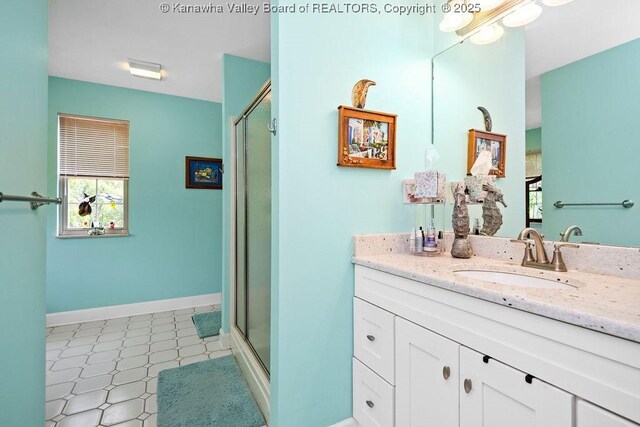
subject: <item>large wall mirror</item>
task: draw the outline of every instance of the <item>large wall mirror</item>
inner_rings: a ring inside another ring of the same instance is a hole
[[[493,132],[507,135],[506,177],[497,179],[497,186],[503,191],[508,207],[502,209],[504,223],[496,236],[513,237],[526,225],[539,229],[548,240],[560,240],[563,232],[572,225],[578,226],[582,233],[571,233],[570,242],[640,247],[640,60],[640,25],[635,21],[640,14],[640,3],[636,0],[617,0],[604,3],[594,0],[576,0],[558,7],[544,7],[541,17],[524,27],[507,29],[498,41],[485,45],[476,45],[467,40],[450,47],[433,58],[433,142],[442,156],[438,168],[446,171],[448,181],[463,181],[466,171],[468,129],[484,130],[483,116],[476,108],[483,105],[492,114]],[[482,206],[470,206],[471,221],[482,216]],[[617,203],[610,206],[571,206],[575,203]],[[634,200],[635,207],[622,207],[623,200]],[[568,204],[561,208],[554,206],[559,201]]]

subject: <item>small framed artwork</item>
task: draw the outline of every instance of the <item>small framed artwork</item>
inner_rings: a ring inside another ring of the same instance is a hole
[[[481,151],[490,151],[492,163],[492,167],[489,174],[498,177],[505,177],[506,140],[506,135],[498,134],[472,129],[470,129],[468,138],[468,154],[467,173],[469,174],[474,163]]]
[[[222,179],[223,172],[222,163],[222,159],[215,158],[193,157],[187,156],[185,168],[185,187],[195,189],[222,189]]]
[[[396,138],[396,127],[397,115],[354,108],[346,106],[338,106],[339,114],[338,139],[338,166],[358,167],[384,169],[396,169],[395,160]]]

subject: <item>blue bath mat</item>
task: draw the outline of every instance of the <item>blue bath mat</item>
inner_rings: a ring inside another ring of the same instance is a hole
[[[157,427],[261,427],[265,425],[264,419],[243,378],[239,368],[232,355],[165,370],[159,372],[157,395],[158,412],[157,419]]]
[[[196,313],[192,316],[192,320],[194,324],[199,337],[202,338],[219,335],[219,331],[221,327],[221,311],[213,311],[209,312]]]

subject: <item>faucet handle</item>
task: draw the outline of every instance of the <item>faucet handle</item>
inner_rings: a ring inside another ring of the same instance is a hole
[[[522,264],[523,265],[528,262],[535,262],[535,258],[532,251],[531,242],[527,239],[511,239],[510,241],[514,243],[520,243],[525,244],[525,251],[523,259]]]
[[[577,244],[569,243],[558,243],[554,244],[554,250],[558,250],[562,247],[577,248],[581,247]]]
[[[560,249],[562,247],[579,248],[579,245],[571,243],[555,243],[554,248],[553,258],[551,263],[555,271],[562,272],[566,272],[567,270],[565,263],[564,263]]]

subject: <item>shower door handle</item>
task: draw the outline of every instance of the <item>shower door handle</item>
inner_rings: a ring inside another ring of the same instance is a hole
[[[275,118],[273,118],[271,124],[267,126],[268,129],[275,137],[277,133],[277,119]]]

